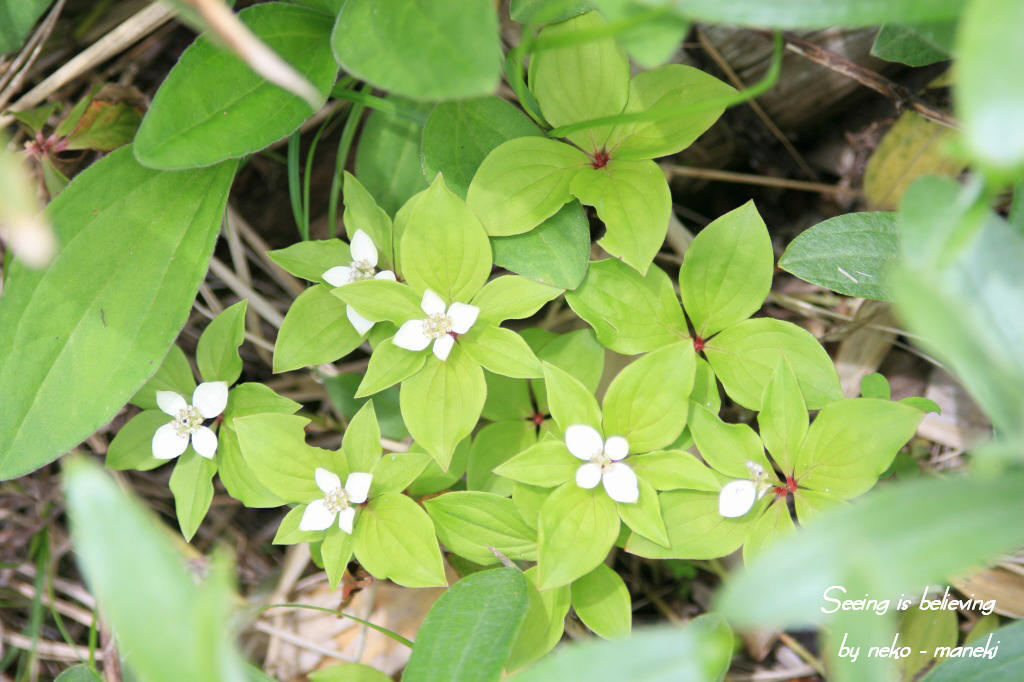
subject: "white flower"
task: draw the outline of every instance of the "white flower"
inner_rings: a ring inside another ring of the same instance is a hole
[[[366,502],[372,479],[371,473],[354,472],[349,474],[343,487],[337,475],[323,468],[316,468],[314,476],[317,485],[324,494],[324,498],[309,503],[304,511],[298,527],[303,531],[318,531],[327,529],[337,516],[339,528],[351,535],[356,511],[355,505]]]
[[[477,319],[480,311],[478,307],[454,301],[446,310],[444,302],[439,295],[427,288],[422,297],[421,308],[427,315],[426,319],[412,320],[403,323],[393,338],[393,343],[403,349],[420,352],[433,342],[432,351],[437,358],[443,361],[447,359],[454,345],[456,336],[467,333]]]
[[[751,461],[747,461],[746,465],[751,474],[751,479],[736,479],[724,485],[720,492],[719,499],[719,514],[727,518],[735,518],[745,515],[765,493],[769,487],[763,467]]]
[[[376,266],[378,262],[378,252],[370,237],[360,229],[355,232],[351,239],[350,250],[353,260],[350,265],[333,267],[322,274],[323,279],[333,286],[339,287],[353,282],[370,279],[383,279],[396,281],[395,274],[389,270],[376,271]],[[366,334],[375,323],[363,317],[350,306],[346,306],[347,317],[359,334]]]
[[[589,425],[570,425],[565,431],[565,442],[571,454],[586,462],[577,469],[575,480],[580,488],[591,489],[602,483],[609,497],[617,502],[628,503],[636,503],[639,497],[637,477],[630,467],[620,461],[628,455],[629,447],[627,440],[619,435],[603,440],[599,432]]]
[[[228,393],[228,386],[224,381],[200,383],[194,391],[191,406],[180,394],[170,391],[156,391],[156,399],[159,409],[172,416],[173,420],[157,429],[152,440],[152,455],[159,459],[172,459],[182,454],[188,446],[190,439],[195,452],[201,456],[210,459],[214,456],[217,446],[217,436],[211,429],[203,425],[204,420],[214,418],[221,414],[227,405]]]

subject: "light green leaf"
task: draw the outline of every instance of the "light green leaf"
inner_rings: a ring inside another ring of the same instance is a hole
[[[487,325],[477,329],[471,330],[465,338],[464,348],[466,353],[487,370],[496,374],[517,378],[530,378],[542,376],[541,364],[527,344],[519,335],[511,330],[491,325]]]
[[[632,618],[632,604],[629,591],[621,577],[604,563],[571,584],[571,604],[577,615],[588,628],[603,638],[613,640],[626,638],[630,635]]]
[[[465,474],[470,447],[470,438],[465,438],[457,447],[447,471],[442,470],[434,459],[430,457],[417,444],[413,444],[412,451],[423,452],[429,459],[425,469],[409,487],[407,492],[410,496],[417,498],[446,490],[456,484]]]
[[[867,398],[841,400],[827,405],[819,412],[795,458],[793,475],[801,486],[843,499],[857,496],[872,487],[882,473],[887,469],[900,448],[910,440],[924,416],[923,412],[905,404]]]
[[[305,442],[305,427],[309,420],[298,416],[275,414],[260,414],[235,419],[234,424],[243,456],[258,480],[272,493],[289,502],[309,502],[323,497],[322,491],[316,486],[314,475],[316,467],[332,468],[319,449],[308,446]],[[340,475],[347,472],[333,472]]]
[[[481,416],[489,421],[524,420],[533,416],[536,411],[533,406],[528,382],[490,373],[485,371],[485,378],[487,386],[487,397]]]
[[[330,289],[323,285],[314,285],[303,292],[291,305],[278,332],[274,350],[273,371],[278,373],[313,365],[332,362],[356,349],[363,342],[363,337],[354,328],[347,318],[345,303],[331,293]]]
[[[186,541],[190,541],[207,513],[214,494],[212,479],[217,471],[216,462],[197,455],[190,447],[178,458],[169,481],[169,487],[174,497],[176,513],[181,531]]]
[[[410,319],[421,319],[426,316],[421,307],[421,298],[410,286],[393,281],[373,279],[353,282],[333,289],[331,293],[352,306],[367,319],[377,321],[390,321],[398,325]]]
[[[589,163],[587,157],[577,149],[560,141],[534,136],[526,136],[507,141],[494,148],[481,163],[467,191],[467,205],[478,217],[489,235],[496,236],[515,235],[532,229],[556,213],[572,198],[569,189],[574,176]]]
[[[619,373],[608,387],[602,406],[605,437],[618,435],[627,438],[631,452],[642,453],[665,447],[674,441],[685,427],[689,408],[688,396],[693,386],[695,367],[695,355],[692,343],[680,342],[653,351],[634,361]]]
[[[157,429],[171,421],[171,416],[159,410],[146,410],[136,415],[123,426],[111,442],[105,458],[106,467],[116,470],[131,470],[146,471],[165,464],[166,460],[156,459],[152,453],[152,439]]]
[[[216,455],[216,469],[221,482],[231,496],[250,508],[271,508],[283,506],[286,502],[272,493],[258,480],[242,454],[236,432],[223,423],[218,433],[218,445]]]
[[[427,360],[422,370],[402,383],[400,397],[402,415],[410,434],[437,462],[442,469],[447,469],[457,444],[472,432],[478,420],[486,398],[486,385],[482,370],[457,344],[446,361],[440,361],[431,355]]]
[[[472,574],[459,581],[446,591],[430,609],[417,635],[416,644],[402,677],[404,682],[433,682],[437,680],[458,680],[462,682],[490,682],[499,679],[511,652],[518,631],[526,616],[529,602],[527,582],[518,568],[502,567]]]
[[[702,457],[716,471],[733,478],[750,478],[750,471],[745,463],[749,461],[761,466],[765,471],[770,473],[772,469],[765,456],[761,440],[751,427],[745,424],[732,424],[724,422],[715,414],[700,406],[695,406],[690,415],[690,430]]]
[[[562,440],[542,440],[493,469],[494,473],[514,481],[547,488],[555,487],[573,479],[576,471],[580,465],[580,461],[571,455]]]
[[[766,227],[752,200],[715,220],[700,232],[687,249],[679,276],[679,283],[683,305],[699,337],[706,339],[710,336],[749,317],[760,308],[771,287],[773,268],[773,255],[770,238]]]
[[[193,376],[191,365],[180,347],[173,344],[168,351],[159,369],[139,391],[130,399],[131,403],[145,410],[158,409],[155,396],[156,391],[163,390],[173,391],[187,398],[191,396],[196,387],[196,382]]]
[[[616,503],[620,519],[634,532],[665,547],[669,546],[669,540],[664,521],[661,516],[658,493],[647,481],[638,477],[639,498],[636,504]]]
[[[353,536],[340,529],[335,523],[328,529],[320,547],[320,553],[324,569],[328,577],[329,586],[332,590],[336,589],[342,578],[352,557],[354,542]]]
[[[568,585],[540,592],[536,585],[538,570],[536,565],[524,572],[527,582],[529,604],[525,620],[521,626],[507,665],[507,670],[515,670],[524,666],[551,651],[563,636],[565,619],[570,606],[570,589]]]
[[[726,556],[739,548],[747,536],[749,525],[746,519],[725,518],[719,514],[717,493],[682,490],[663,492],[659,496],[663,520],[668,531],[669,547],[664,547],[635,533],[631,534],[626,543],[626,551],[646,558],[708,559]]]
[[[347,171],[343,171],[343,198],[345,207],[343,217],[346,233],[351,241],[357,230],[361,230],[367,234],[377,249],[379,260],[377,266],[377,270],[394,269],[395,261],[392,222],[387,213],[379,207],[375,199],[355,177]]]
[[[115,151],[86,169],[49,205],[48,212],[63,248],[46,270],[31,270],[16,261],[7,271],[0,313],[0,391],[5,405],[0,414],[0,479],[22,475],[56,458],[108,422],[157,369],[188,316],[194,295],[204,278],[236,165],[228,164],[202,171],[163,174],[140,167],[128,147]]]
[[[796,514],[801,523],[805,525],[824,511],[843,504],[843,502],[832,495],[805,489],[797,489],[794,493],[794,506]]]
[[[366,402],[349,423],[343,435],[341,451],[344,455],[351,471],[360,472],[370,472],[381,457],[381,434],[372,399]]]
[[[779,538],[795,530],[795,526],[791,517],[788,505],[779,499],[773,503],[758,517],[751,527],[749,536],[743,546],[743,560],[747,564],[767,546],[773,543]]]
[[[641,72],[630,81],[628,102],[623,113],[664,110],[696,105],[706,100],[718,100],[735,94],[735,89],[697,68],[678,64],[670,64],[648,71]],[[650,159],[674,154],[688,147],[720,117],[725,108],[721,106],[716,108],[658,121],[636,122],[614,127],[607,142],[608,151],[612,160],[635,160]]]
[[[266,385],[255,382],[247,382],[234,387],[229,393],[227,407],[225,408],[223,424],[228,428],[233,428],[233,418],[257,414],[271,413],[292,414],[301,408],[300,404],[277,394]]]
[[[237,381],[242,372],[242,361],[237,349],[244,342],[245,324],[245,316],[247,301],[243,299],[223,311],[208,324],[199,339],[196,351],[196,361],[200,374],[204,381],[223,381],[230,385]]]
[[[473,440],[467,470],[466,483],[467,489],[494,493],[505,496],[510,495],[514,484],[510,480],[494,474],[493,469],[537,442],[536,428],[531,421],[524,419],[489,424],[480,429]]]
[[[356,398],[372,395],[387,388],[416,374],[423,368],[427,360],[427,353],[411,352],[396,346],[390,338],[379,343],[371,356],[367,370],[355,395]]]
[[[433,524],[422,508],[405,495],[386,493],[371,500],[359,513],[354,535],[356,558],[367,571],[379,579],[387,579],[406,587],[430,587],[447,585],[441,555],[435,538]]]
[[[349,245],[339,239],[333,239],[300,241],[286,248],[268,251],[267,254],[275,263],[294,276],[319,284],[327,284],[322,275],[332,267],[351,264],[352,260]]]
[[[575,424],[584,424],[600,430],[601,426],[601,411],[591,391],[570,374],[550,363],[544,362],[543,367],[550,413],[562,431]]]
[[[762,402],[762,409],[757,418],[760,436],[766,448],[784,473],[788,475],[793,472],[797,454],[807,432],[809,420],[806,406],[796,378],[786,359],[781,357],[766,387]]]
[[[668,13],[652,17],[650,8],[635,0],[596,0],[592,3],[610,23],[627,22],[633,25],[619,24],[620,30],[616,32],[616,40],[640,67],[651,68],[664,64],[678,51],[690,27],[690,23],[681,17]]]
[[[959,625],[957,615],[954,611],[944,610],[936,611],[922,610],[918,605],[903,613],[899,629],[901,636],[901,644],[912,647],[910,655],[900,661],[901,676],[903,680],[912,680],[935,660],[934,652],[944,647],[949,648],[956,647],[959,639]]]
[[[663,171],[651,160],[612,160],[601,168],[584,168],[573,177],[569,191],[584,204],[593,206],[606,228],[606,233],[598,242],[607,252],[619,258],[644,275],[664,241],[671,213],[671,196]]]
[[[896,213],[874,212],[844,214],[824,221],[806,230],[790,243],[779,262],[779,267],[804,280],[847,295],[887,301],[892,299],[886,279],[887,271],[898,259],[899,246],[896,224]]]
[[[564,289],[574,289],[578,287],[586,274],[590,253],[590,228],[589,221],[578,201],[572,200],[553,215],[528,232],[506,237],[491,237],[495,265],[523,275],[539,282]]]
[[[891,400],[891,389],[888,380],[881,374],[876,372],[867,375],[861,380],[860,389],[861,397],[870,398],[876,398],[884,400]]]
[[[436,528],[438,537],[449,550],[474,562],[485,565],[496,561],[496,555],[488,548],[493,547],[508,558],[532,561],[536,560],[536,532],[523,521],[511,499],[491,493],[470,491],[466,492],[450,492],[427,500],[424,505]]]
[[[713,492],[717,493],[721,487],[719,480],[709,467],[702,463],[693,455],[686,451],[669,450],[629,457],[628,463],[637,475],[658,490],[672,490],[681,488]]]
[[[516,22],[526,24],[545,24],[564,20],[585,12],[588,8],[589,3],[584,0],[510,0],[510,17]]]
[[[574,481],[569,481],[551,493],[541,509],[539,518],[538,555],[538,588],[542,591],[568,584],[591,571],[605,559],[619,533],[619,520],[615,504],[601,487],[588,490],[580,488]]]
[[[390,682],[390,677],[370,666],[359,663],[345,663],[314,671],[309,674],[310,682]]]
[[[355,174],[387,213],[394,215],[407,200],[428,186],[423,177],[419,156],[419,151],[422,128],[420,123],[389,112],[375,110],[370,112],[362,126],[355,158]],[[430,107],[426,105],[419,105],[393,96],[389,101],[397,102],[400,107],[425,115]],[[394,229],[394,242],[397,249],[400,233],[396,214]]]
[[[433,460],[425,453],[412,451],[404,453],[389,453],[382,456],[374,465],[371,472],[373,477],[370,492],[370,498],[386,492],[400,493],[410,486]]]
[[[484,285],[491,271],[491,252],[487,237],[479,221],[470,211],[463,200],[449,190],[442,177],[438,176],[430,187],[413,206],[401,236],[402,270],[409,285],[418,293],[430,288],[449,303],[457,301],[466,302]]]
[[[566,294],[566,301],[575,312],[592,326],[601,344],[613,351],[630,355],[649,351],[664,345],[688,338],[686,323],[668,276],[656,266],[649,268],[646,275],[642,276],[630,267],[612,258],[592,263],[585,279],[579,288]]]
[[[888,0],[864,0],[818,3],[809,3],[804,0],[735,0],[729,3],[722,3],[717,0],[687,0],[686,5],[678,5],[678,11],[693,20],[762,28],[768,27],[785,29],[871,26],[889,23],[915,24],[958,17],[964,5],[963,0],[928,0],[924,2],[892,2]],[[658,4],[669,4],[670,0]]]
[[[508,319],[521,319],[531,317],[545,304],[560,295],[563,290],[516,275],[497,277],[487,282],[473,298],[472,303],[480,308],[480,319],[493,321],[499,323]]]
[[[0,3],[0,55],[14,51],[20,47],[33,26],[51,4],[52,0],[6,0]]]
[[[323,531],[303,531],[298,528],[307,505],[300,504],[289,511],[281,521],[272,543],[280,545],[298,544],[304,542],[317,542],[323,539]]]
[[[390,3],[382,5],[372,0],[347,0],[340,11],[331,40],[337,60],[347,72],[380,88],[417,99],[459,99],[489,94],[497,87],[500,69],[497,15],[493,4],[487,0],[444,1],[425,3]]]
[[[523,335],[540,359],[564,370],[578,380],[591,392],[596,392],[604,370],[605,352],[590,329],[581,329],[564,334],[556,335],[552,334],[543,339],[538,336],[544,330],[536,329],[524,330]],[[548,403],[545,385],[542,380],[530,381],[535,398],[536,406],[541,413],[548,412]]]
[[[55,678],[54,682],[104,682],[102,678],[90,668],[88,664],[83,663],[66,669]]]
[[[627,102],[629,83],[629,65],[625,54],[611,36],[549,49],[535,53],[532,58],[529,73],[530,89],[537,99],[545,119],[554,127],[620,113]],[[590,12],[559,24],[547,27],[540,32],[537,40],[552,40],[592,31],[608,24],[597,12]],[[569,139],[591,155],[603,148],[608,132],[605,128],[592,128],[571,135]]]
[[[991,633],[991,640],[986,638],[965,642],[965,646],[989,646],[993,640],[1001,647],[997,657],[980,660],[971,657],[951,658],[938,664],[923,678],[923,682],[1014,682],[1024,661],[1024,622],[1018,620]]]
[[[810,333],[793,323],[769,318],[753,318],[732,326],[709,340],[704,349],[706,357],[729,397],[744,407],[755,410],[761,409],[762,394],[780,358],[784,357],[795,374],[808,409],[818,409],[830,402],[842,398],[836,370],[826,351]]]
[[[209,165],[228,159],[238,158],[263,148],[293,132],[311,113],[308,103],[266,80],[231,52],[217,45],[205,34],[184,52],[161,85],[136,135],[135,154],[140,162],[151,168],[175,169]],[[329,49],[330,17],[321,12],[283,3],[272,3],[248,8],[238,14],[239,19],[272,50],[300,71],[318,90],[324,102],[337,74],[337,66]]]
[[[870,55],[892,62],[896,62],[911,66],[924,66],[951,59],[957,23],[951,21],[911,26],[890,24],[882,26],[875,38]]]
[[[537,528],[540,509],[550,492],[547,488],[519,483],[515,483],[513,487],[512,498],[521,517],[533,528]]]

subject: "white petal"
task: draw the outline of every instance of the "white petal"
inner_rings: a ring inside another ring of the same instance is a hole
[[[629,446],[628,442],[624,437],[618,436],[614,436],[605,440],[604,449],[604,454],[610,459],[614,461],[619,461],[626,457],[629,453]]]
[[[351,276],[352,268],[348,266],[334,266],[322,274],[323,279],[333,286],[338,287],[342,286],[351,282]]]
[[[154,434],[152,441],[152,453],[155,458],[168,460],[176,457],[183,453],[188,446],[189,438],[187,435],[179,435],[176,430],[173,421],[158,428]]]
[[[346,533],[351,535],[353,529],[353,525],[356,509],[351,506],[340,511],[338,515],[338,524],[340,529]]]
[[[216,452],[218,442],[215,432],[209,428],[201,425],[191,436],[192,446],[196,453],[205,458],[212,459]]]
[[[428,288],[424,293],[421,302],[421,309],[429,315],[442,314],[445,312],[445,303],[438,294]]]
[[[359,261],[364,261],[372,267],[375,267],[378,261],[378,252],[371,238],[363,231],[359,228],[352,237],[350,243],[350,251],[354,262]]]
[[[589,425],[575,424],[567,428],[565,434],[565,442],[571,454],[582,460],[589,460],[602,452],[604,443],[599,432]]]
[[[360,504],[366,501],[372,480],[372,474],[363,472],[353,472],[347,477],[344,488],[350,503]]]
[[[732,480],[721,489],[719,499],[719,512],[723,517],[732,518],[743,516],[752,508],[757,498],[756,486],[751,480]]]
[[[323,468],[317,467],[314,473],[316,484],[324,493],[329,493],[342,488],[341,480],[336,474]]]
[[[346,306],[346,312],[348,319],[357,332],[361,335],[365,335],[373,326],[375,323],[363,317],[351,306]]]
[[[309,503],[304,511],[298,528],[303,531],[318,531],[327,529],[331,524],[335,517],[335,513],[328,510],[324,499],[320,499]]]
[[[577,469],[575,477],[576,484],[582,488],[591,489],[597,486],[601,479],[601,467],[597,464],[592,462],[588,462],[583,464]]]
[[[441,361],[445,361],[449,355],[454,345],[455,341],[454,337],[446,334],[435,340],[432,349],[434,355]]]
[[[429,344],[431,339],[425,335],[423,330],[424,324],[424,320],[409,320],[401,325],[392,340],[394,344],[404,349],[414,351],[419,351],[425,349]]]
[[[164,412],[172,416],[177,417],[181,410],[185,409],[188,405],[183,396],[171,391],[156,391],[156,401],[159,408]]]
[[[382,270],[374,275],[374,279],[383,280],[396,281],[396,277],[394,273],[390,270]]]
[[[623,463],[617,462],[608,466],[603,473],[602,482],[607,493],[613,500],[623,503],[636,503],[639,496],[637,477],[630,467]]]
[[[459,334],[465,334],[470,329],[477,319],[480,311],[478,307],[471,305],[458,302],[454,302],[449,308],[447,313],[452,323],[452,330]]]
[[[222,380],[214,382],[203,382],[196,388],[192,398],[192,404],[205,419],[214,418],[221,414],[226,407],[228,398],[228,384]]]

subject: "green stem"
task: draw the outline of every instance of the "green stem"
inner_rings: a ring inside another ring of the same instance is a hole
[[[411,649],[414,643],[410,640],[397,633],[363,619],[332,609],[310,605],[294,603],[281,603],[268,605],[260,608],[256,613],[259,614],[274,608],[301,608],[329,613],[351,619],[383,634]]]
[[[565,34],[537,38],[528,52],[532,53],[577,45],[617,36],[637,26],[650,22],[654,22],[670,12],[667,7],[660,7],[641,12],[625,18],[610,22],[596,27]]]
[[[300,177],[300,148],[301,132],[297,130],[288,138],[287,153],[287,163],[289,196],[295,223],[303,241],[308,240],[308,233],[303,232],[303,224]]]
[[[370,108],[401,117],[422,125],[426,122],[426,115],[421,113],[398,105],[395,101],[375,96],[369,93],[336,86],[332,91],[331,96],[335,98],[363,105]]]
[[[319,127],[312,141],[309,149],[307,153],[305,168],[305,174],[303,180],[302,215],[303,220],[302,231],[304,235],[304,239],[308,240],[310,233],[310,191],[312,171],[312,167],[316,149],[321,136],[328,123],[331,121],[331,117],[327,117]]]
[[[343,172],[346,164],[357,127],[365,109],[365,105],[361,103],[355,103],[351,109],[341,134],[336,154],[335,170],[330,191],[328,212],[329,228],[329,237],[334,238],[337,234],[337,214],[340,195],[343,182]],[[365,92],[371,88],[368,84],[364,84],[361,89]]]
[[[531,49],[535,37],[531,26],[524,26],[520,43],[507,54],[504,67],[506,77],[522,108],[542,128],[549,128],[540,112],[538,103],[533,95],[529,90],[525,82],[523,62],[525,56]]]

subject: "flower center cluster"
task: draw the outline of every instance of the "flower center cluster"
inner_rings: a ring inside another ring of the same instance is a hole
[[[602,451],[597,453],[591,457],[590,462],[599,466],[604,471],[614,462]]]
[[[337,488],[325,494],[324,503],[327,510],[332,513],[338,513],[350,506],[348,494],[343,488]]]
[[[423,331],[425,336],[431,339],[436,339],[452,332],[452,320],[446,313],[436,313],[430,315],[424,320],[423,327]]]
[[[355,260],[351,265],[350,276],[351,282],[371,279],[375,276],[375,267],[365,260]]]
[[[203,418],[196,407],[188,406],[180,410],[173,422],[174,429],[178,436],[186,436],[196,431],[203,424]]]

